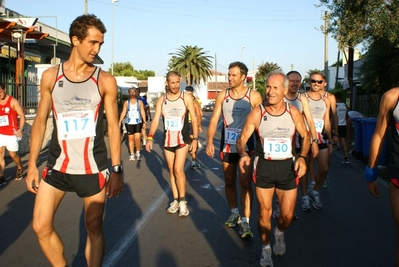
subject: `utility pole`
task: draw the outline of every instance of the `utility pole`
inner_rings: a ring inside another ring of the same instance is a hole
[[[215,75],[214,73],[215,77],[215,83],[216,97],[218,93],[217,78],[217,56],[215,52]]]
[[[329,84],[329,79],[328,60],[328,13],[326,10],[324,18],[325,22],[324,29],[324,65],[324,75],[327,83],[327,87],[326,91],[330,91],[328,89],[330,85]]]
[[[86,14],[87,16],[88,12],[88,0],[84,0],[84,14]]]
[[[255,57],[253,60],[253,90],[256,90],[256,77],[255,62]]]

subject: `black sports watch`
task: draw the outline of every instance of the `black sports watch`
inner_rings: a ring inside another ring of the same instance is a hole
[[[122,165],[115,165],[113,166],[112,167],[112,172],[117,173],[123,173],[123,169]]]

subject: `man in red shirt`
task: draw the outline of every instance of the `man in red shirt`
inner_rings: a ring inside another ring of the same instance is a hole
[[[17,166],[17,171],[15,176],[15,180],[21,180],[23,177],[23,167],[21,161],[21,159],[17,153],[19,148],[18,142],[22,137],[22,130],[24,126],[25,122],[25,117],[23,109],[17,100],[11,96],[7,94],[6,89],[4,83],[0,83],[0,185],[4,185],[8,182],[4,176],[5,162],[4,158],[6,148],[8,151],[10,156]],[[19,123],[17,116],[20,118]]]

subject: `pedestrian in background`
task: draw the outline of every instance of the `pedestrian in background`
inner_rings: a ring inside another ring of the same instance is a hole
[[[7,181],[4,175],[5,165],[5,154],[6,148],[10,156],[17,166],[17,170],[14,179],[17,180],[21,180],[23,177],[23,168],[20,157],[18,154],[19,145],[18,142],[22,137],[22,132],[25,122],[25,115],[23,109],[17,100],[10,95],[7,94],[6,89],[4,83],[0,83],[0,186],[5,185]],[[18,120],[18,115],[19,117],[19,123]]]
[[[180,75],[174,71],[170,71],[166,76],[166,86],[165,87],[166,93],[157,100],[153,119],[147,139],[146,150],[150,153],[153,149],[154,135],[158,126],[160,117],[162,116],[163,122],[163,135],[162,146],[164,150],[165,159],[169,170],[170,185],[173,195],[173,199],[166,211],[168,214],[174,214],[178,212],[179,216],[184,217],[189,215],[189,210],[187,206],[186,193],[186,176],[184,170],[184,164],[187,158],[188,151],[197,150],[198,134],[198,126],[193,104],[192,96],[184,92],[180,92]],[[188,120],[188,113],[190,114],[192,122],[192,130],[193,138],[190,139],[190,132]]]
[[[336,100],[336,108],[338,120],[338,129],[339,141],[337,145],[340,147],[342,146],[344,153],[344,159],[342,163],[344,163],[348,164],[349,162],[348,154],[347,135],[348,130],[347,126],[347,122],[349,118],[348,113],[348,108],[346,104],[342,102],[342,94],[339,92],[334,93]],[[334,132],[334,136],[338,133]]]

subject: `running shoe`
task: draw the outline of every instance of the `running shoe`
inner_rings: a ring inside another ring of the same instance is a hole
[[[6,178],[3,176],[1,176],[0,179],[0,186],[5,185],[7,182]]]
[[[144,138],[142,141],[142,145],[145,146],[146,146],[146,140]]]
[[[280,215],[280,208],[278,200],[276,202],[275,210],[274,210],[272,215],[274,219],[278,219]]]
[[[308,195],[313,189],[315,185],[315,181],[311,181],[308,187],[307,191]]]
[[[342,163],[347,164],[349,164],[349,160],[348,157],[345,157],[343,161],[342,162]]]
[[[312,209],[310,205],[309,197],[307,196],[303,197],[302,198],[302,202],[301,207],[303,211],[311,211]]]
[[[17,180],[22,180],[23,178],[23,171],[24,171],[22,167],[21,169],[17,169],[14,179]]]
[[[131,154],[129,157],[129,161],[135,161],[135,159],[136,159],[134,154]]]
[[[142,158],[140,153],[136,153],[136,158],[139,162],[140,160],[141,162]]]
[[[173,200],[175,201],[171,202],[169,208],[167,209],[167,213],[172,214],[176,213],[179,209],[179,202],[177,200]]]
[[[327,189],[329,184],[329,177],[327,176],[324,181],[322,187],[323,189]]]
[[[275,243],[273,246],[273,251],[275,255],[280,255],[280,256],[284,255],[286,248],[284,238],[284,232],[280,232],[279,234],[276,233],[277,227],[276,227],[274,231]]]
[[[239,214],[233,212],[225,223],[225,226],[228,227],[235,227],[236,225],[241,223],[241,219]]]
[[[312,202],[314,208],[318,210],[323,208],[321,207],[323,207],[321,201],[320,202],[319,192],[315,191],[317,190],[313,190],[308,194],[310,199]]]
[[[251,228],[249,224],[250,223],[245,222],[241,222],[240,227],[240,229],[239,233],[241,237],[242,238],[246,238],[250,237],[253,238],[253,234],[251,230]]]
[[[181,217],[185,217],[189,215],[189,211],[187,207],[187,201],[180,201],[179,204],[179,216]]]
[[[270,247],[262,250],[262,253],[259,264],[263,267],[273,267],[274,265],[271,257],[272,251]]]
[[[197,169],[201,167],[200,166],[196,161],[192,161],[191,164],[191,166],[189,166],[193,169]]]

